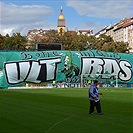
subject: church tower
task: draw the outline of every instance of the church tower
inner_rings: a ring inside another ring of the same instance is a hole
[[[63,35],[65,31],[66,26],[66,22],[64,16],[62,12],[63,12],[62,6],[61,5],[60,11],[60,15],[59,15],[57,27],[58,27],[58,33],[61,35]]]

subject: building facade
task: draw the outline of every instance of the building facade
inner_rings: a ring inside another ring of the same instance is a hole
[[[131,48],[130,52],[133,53],[133,17],[129,18],[125,18],[119,22],[113,25],[110,25],[105,27],[101,30],[96,33],[95,36],[98,37],[101,35],[99,34],[105,34],[112,37],[115,42],[119,41],[128,42],[129,44],[129,48]]]

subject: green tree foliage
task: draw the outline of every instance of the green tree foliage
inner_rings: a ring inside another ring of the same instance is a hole
[[[11,36],[10,37],[8,33],[6,36],[2,36],[1,34],[0,38],[0,42],[1,46],[0,48],[4,50],[24,50],[28,48],[26,48],[27,46],[27,41],[26,37],[20,35],[22,34],[19,33],[15,33]]]
[[[122,41],[120,42],[115,42],[115,47],[114,52],[123,52],[121,53],[130,52],[128,51],[132,48],[129,47],[129,43],[126,42],[126,43]]]
[[[60,40],[59,39],[58,40],[59,36],[56,30],[48,30],[50,31],[46,31],[46,33],[41,33],[43,34],[34,36],[32,40],[34,43],[38,43],[39,41],[39,43],[44,42],[52,43],[56,43]]]
[[[35,50],[35,45],[37,42],[50,43],[61,43],[63,47],[61,48],[64,50],[81,50],[94,49],[103,51],[108,52],[123,52],[121,53],[129,52],[130,48],[129,49],[129,44],[124,42],[113,42],[115,41],[111,37],[104,34],[102,34],[97,38],[94,36],[90,36],[79,34],[81,35],[77,35],[77,33],[73,31],[74,32],[66,32],[62,35],[59,35],[56,30],[50,30],[40,36],[36,35],[32,40],[27,43],[27,39],[25,36],[21,36],[21,34],[19,33],[15,33],[10,37],[8,34],[5,36],[0,35],[0,49],[9,50],[23,50],[27,49],[31,50]]]
[[[56,30],[50,30],[46,32],[45,37],[45,42],[54,43],[59,43],[59,35]]]
[[[71,32],[66,32],[64,35],[60,36],[60,38],[59,39],[63,46],[63,49],[66,50],[87,50],[89,47],[89,43],[88,45],[89,39],[90,38],[86,35],[77,35],[77,33],[75,32],[69,33]]]
[[[114,42],[114,40],[112,39],[113,38],[104,34],[101,34],[94,42],[92,46],[91,44],[91,48],[94,49],[101,50],[107,52],[123,52],[121,53],[129,52],[130,48],[129,49],[129,44],[124,42]]]
[[[42,33],[41,35],[35,35],[32,39],[31,41],[28,41],[30,44],[28,48],[30,50],[36,49],[34,48],[37,46],[34,46],[38,43],[59,43],[60,41],[59,40],[59,36],[56,30],[48,30],[50,31],[46,31],[46,33]]]
[[[90,36],[79,34],[81,35],[77,35],[77,33],[73,31],[71,33],[71,31],[66,32],[62,35],[59,35],[56,30],[48,30],[44,35],[40,36],[35,36],[33,40],[34,45],[37,42],[60,43],[61,43],[63,47],[61,48],[64,50],[81,50],[94,49],[103,51],[108,52],[128,52],[129,50],[129,48],[128,43],[120,42],[113,42],[115,41],[111,37],[104,34],[102,34],[97,38],[94,36]]]
[[[92,46],[93,49],[102,50],[104,51],[106,49],[108,51],[106,48],[106,46],[110,44],[112,41],[113,43],[113,39],[109,36],[107,36],[103,34],[99,36],[95,41]]]
[[[4,38],[0,33],[0,49],[2,49],[2,45]]]
[[[71,46],[72,38],[70,33],[66,32],[66,33],[63,34],[65,35],[59,36],[60,43],[63,45],[63,50],[70,50],[71,48]]]

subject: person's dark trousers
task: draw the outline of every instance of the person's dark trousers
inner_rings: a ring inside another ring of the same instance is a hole
[[[91,100],[90,101],[90,109],[89,113],[92,114],[94,112],[95,102]]]
[[[96,102],[91,100],[90,101],[90,109],[89,113],[92,114],[94,111],[94,107],[96,106],[97,113],[101,113],[101,109],[100,100]]]
[[[96,102],[95,101],[96,110],[97,108],[97,113],[101,113],[101,109],[100,100]]]

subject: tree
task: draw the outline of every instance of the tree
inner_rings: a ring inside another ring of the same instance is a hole
[[[67,33],[63,33],[65,34],[61,36],[60,37],[59,39],[63,46],[63,49],[66,50],[85,50],[89,48],[88,41],[89,43],[89,37],[86,35],[77,35],[77,33],[75,32],[70,33],[72,32],[65,32]]]
[[[10,37],[8,33],[7,35],[3,37],[2,44],[2,49],[9,50],[24,50],[28,48],[26,48],[27,44],[27,40],[25,36],[21,36],[21,34],[19,33],[12,33],[14,34]]]
[[[71,34],[67,32],[63,33],[65,34],[59,36],[59,41],[63,46],[63,50],[70,50],[71,49],[71,45],[72,39]]]
[[[115,47],[114,52],[120,52],[124,53],[129,52],[130,49],[129,44],[129,43],[121,41],[122,42],[115,42]]]
[[[26,37],[23,36],[22,37],[20,33],[14,33],[12,37],[11,38],[12,44],[14,49],[17,50],[15,49],[20,50],[25,50],[27,45],[27,43],[26,45],[27,41]]]
[[[4,38],[0,33],[0,49],[3,49],[2,43],[3,43]]]
[[[66,32],[62,35],[58,34],[56,30],[48,30],[50,31],[45,31],[47,32],[41,35],[36,35],[33,39],[31,43],[32,49],[35,49],[35,43],[39,42],[48,43],[61,43],[63,47],[61,48],[64,50],[83,50],[92,49],[101,50],[107,52],[128,52],[129,50],[129,48],[128,43],[120,42],[114,42],[114,41],[111,36],[108,36],[104,34],[101,34],[97,39],[95,36],[91,36],[83,35],[82,34],[78,35],[77,34],[75,31],[71,32],[71,31]]]
[[[45,35],[46,39],[45,37],[45,42],[52,43],[59,43],[59,35],[56,30],[50,30],[46,32]]]
[[[107,43],[113,42],[113,39],[109,36],[107,36],[103,34],[101,34],[95,41],[93,45],[92,44],[92,49],[103,50],[105,49],[103,48],[107,45],[109,44]]]
[[[45,31],[47,32],[40,34],[42,35],[38,34],[40,35],[35,35],[31,41],[28,41],[29,45],[29,47],[27,48],[34,50],[32,49],[36,49],[35,48],[36,43],[59,43],[59,36],[56,30],[48,30],[50,31]]]
[[[114,42],[114,40],[112,39],[113,38],[104,34],[101,34],[96,40],[92,46],[91,48],[94,49],[101,50],[107,52],[121,52],[126,53],[124,52],[129,52],[130,48],[129,49],[129,44],[124,42]]]
[[[5,51],[6,50],[12,49],[11,38],[8,33],[7,35],[6,33],[6,37],[5,35],[2,43],[2,47]]]

